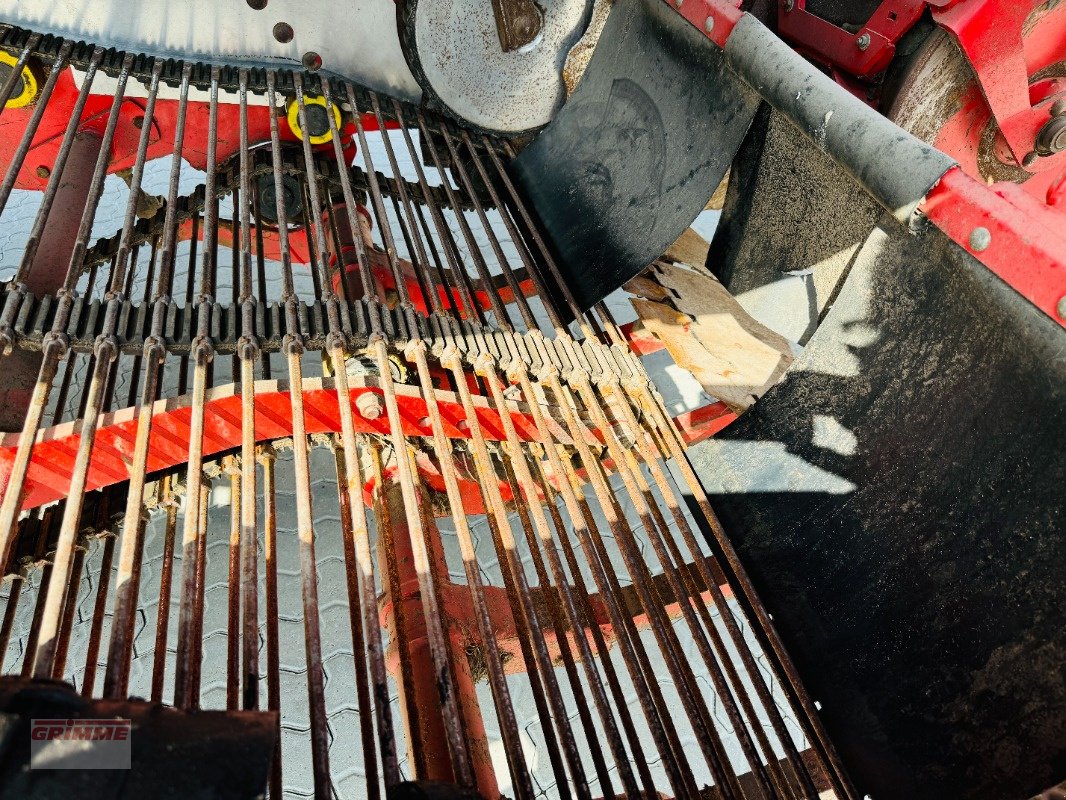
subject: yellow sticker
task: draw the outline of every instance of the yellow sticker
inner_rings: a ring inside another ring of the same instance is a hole
[[[299,120],[299,106],[295,99],[289,101],[287,115],[289,125],[294,134],[302,140],[304,136]],[[305,109],[310,110],[310,106],[319,106],[326,108],[325,98],[321,96],[305,95],[304,100]],[[324,133],[310,136],[309,140],[311,144],[316,145],[327,143],[332,139],[331,130],[327,127]],[[337,131],[341,130],[341,114],[338,106],[334,103],[332,110]]]
[[[21,108],[31,103],[36,99],[38,92],[38,86],[37,79],[27,65],[22,68],[22,89],[20,93],[11,97],[6,104],[5,108]],[[0,49],[0,63],[5,64],[11,69],[15,68],[18,60],[15,56]]]

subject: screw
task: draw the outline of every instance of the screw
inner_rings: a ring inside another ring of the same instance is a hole
[[[370,392],[365,392],[360,394],[356,401],[356,407],[359,412],[365,419],[372,420],[379,418],[382,412],[382,403],[380,398],[376,393]]]
[[[858,37],[856,41],[856,45],[860,51],[866,51],[869,47],[871,42],[871,38],[868,33],[864,33]]]
[[[714,25],[714,17],[708,16],[705,22],[705,30],[709,33],[713,31]]]
[[[1058,301],[1057,308],[1057,312],[1060,318],[1066,320],[1066,294]]]
[[[36,173],[37,177],[41,179],[46,179],[50,177],[51,172],[48,166],[41,165],[36,168]]]
[[[991,233],[986,227],[977,227],[971,233],[969,239],[970,248],[976,252],[981,252],[987,249],[991,243]]]

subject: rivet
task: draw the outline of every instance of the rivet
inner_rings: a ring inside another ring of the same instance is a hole
[[[380,398],[376,393],[370,392],[366,392],[358,396],[356,403],[356,407],[362,417],[369,420],[373,420],[380,417],[382,412],[382,403]]]
[[[677,8],[680,8],[682,6],[683,0],[675,0],[675,4]]]
[[[1066,294],[1058,301],[1057,308],[1057,312],[1060,318],[1066,321]]]
[[[51,173],[50,168],[44,165],[36,167],[36,173],[37,177],[41,179],[45,179],[49,178]]]
[[[1066,115],[1066,98],[1063,98],[1056,101],[1052,106],[1050,112],[1051,116],[1062,116]]]
[[[795,5],[795,0],[784,0],[784,9],[786,12],[790,12],[794,9]]]
[[[987,249],[991,243],[991,234],[989,230],[982,226],[974,229],[971,233],[969,239],[970,248],[976,252],[981,252]]]
[[[871,37],[868,33],[864,33],[858,37],[856,41],[856,45],[860,51],[866,51],[870,45],[871,41]]]
[[[708,16],[705,22],[705,30],[709,33],[713,31],[714,25],[714,17]]]

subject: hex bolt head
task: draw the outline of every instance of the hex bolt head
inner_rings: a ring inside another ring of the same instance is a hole
[[[379,395],[373,392],[364,392],[357,397],[356,404],[356,408],[363,418],[370,420],[378,419],[381,416],[383,408],[381,399]]]
[[[984,227],[977,227],[971,233],[969,237],[969,243],[972,250],[976,252],[981,252],[985,250],[990,246],[992,237],[990,231]]]
[[[856,45],[860,51],[866,51],[869,47],[871,43],[871,38],[868,33],[864,33],[856,39]]]

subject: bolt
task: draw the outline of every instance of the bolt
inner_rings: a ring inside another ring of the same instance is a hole
[[[139,115],[134,117],[132,121],[133,126],[138,129],[142,129],[144,124],[144,117]]]
[[[1056,101],[1052,106],[1050,110],[1051,116],[1062,116],[1066,115],[1066,98],[1063,98]]]
[[[714,25],[714,18],[709,16],[708,16],[705,22],[705,30],[709,33],[713,31]]]
[[[1038,133],[1034,147],[1036,153],[1042,156],[1050,156],[1066,150],[1066,116],[1056,116],[1049,120]]]
[[[864,33],[858,37],[856,41],[856,45],[860,51],[866,51],[869,47],[871,42],[871,38],[868,33]]]
[[[1066,320],[1066,294],[1058,301],[1057,308],[1057,312],[1060,318]]]
[[[986,227],[977,227],[971,233],[969,239],[970,248],[976,252],[981,252],[987,249],[991,243],[991,233]]]
[[[795,5],[795,0],[784,0],[784,9],[786,12],[790,12],[794,9]]]
[[[382,412],[382,403],[380,397],[376,393],[370,392],[364,392],[358,396],[356,403],[356,407],[359,412],[365,419],[372,420],[379,418]]]
[[[50,177],[51,172],[48,166],[41,165],[36,168],[36,173],[37,177],[41,179],[46,179]]]

